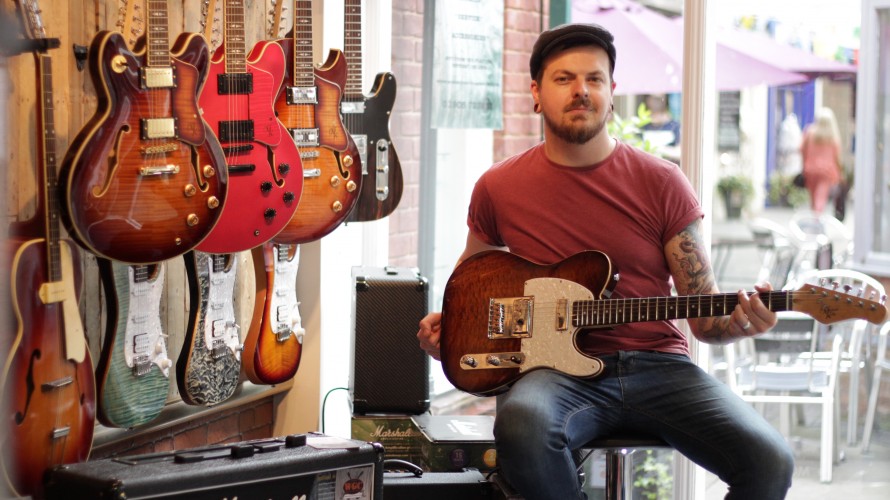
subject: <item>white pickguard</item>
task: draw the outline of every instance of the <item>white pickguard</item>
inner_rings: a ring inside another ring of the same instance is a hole
[[[277,245],[273,245],[273,260],[275,267],[274,284],[272,292],[269,296],[271,303],[270,311],[273,331],[284,339],[281,333],[293,332],[301,344],[305,331],[302,327],[296,292],[296,283],[299,261],[299,246],[296,247],[295,254],[291,260],[279,259],[279,249]]]
[[[169,369],[173,362],[167,356],[166,340],[167,336],[163,332],[160,319],[160,305],[165,276],[166,265],[159,262],[156,278],[137,282],[135,278],[135,266],[127,266],[129,291],[129,302],[124,351],[127,366],[133,368],[139,363],[149,362],[157,365],[165,376],[169,377]]]
[[[599,360],[586,356],[579,351],[575,344],[575,334],[577,330],[571,326],[571,305],[573,301],[594,299],[591,292],[577,283],[557,278],[537,278],[526,281],[524,291],[525,296],[534,297],[534,309],[530,337],[521,339],[521,351],[526,355],[525,360],[520,367],[520,372],[525,372],[536,368],[549,367],[574,376],[588,377],[601,371],[602,364]],[[566,311],[559,304],[567,304],[569,315],[566,329],[557,329],[557,317]]]
[[[204,341],[206,348],[212,351],[220,341],[235,355],[236,359],[240,361],[241,353],[239,327],[236,322],[233,296],[237,270],[237,259],[233,258],[228,269],[215,272],[213,268],[213,256],[209,255],[204,261],[208,267],[207,274],[209,292],[204,324]]]

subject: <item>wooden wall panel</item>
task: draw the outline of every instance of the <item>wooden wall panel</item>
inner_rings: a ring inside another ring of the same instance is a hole
[[[88,47],[96,33],[103,30],[127,30],[124,34],[131,47],[145,26],[143,0],[38,0],[47,35],[61,39],[61,48],[52,51],[57,148],[60,166],[65,151],[72,140],[97,109],[96,93],[86,64],[79,70],[73,47]],[[26,54],[8,59],[10,95],[2,111],[8,121],[8,167],[5,171],[6,199],[5,223],[29,219],[34,214],[36,194],[35,146],[38,133],[36,129],[34,83],[35,77],[34,58]],[[181,257],[167,261],[166,292],[161,302],[162,322],[168,335],[168,354],[174,364],[181,350],[188,317],[188,290],[184,267]],[[81,295],[80,309],[94,363],[98,362],[104,334],[106,311],[95,257],[84,250],[80,262],[84,275],[84,285]],[[204,13],[213,1],[207,0],[169,0],[168,5],[170,45],[182,31],[205,32]],[[235,303],[242,337],[247,333],[254,300],[254,279],[251,253],[247,251],[239,255],[239,272]],[[246,31],[249,45],[266,37],[270,13],[274,11],[274,0],[245,0],[248,13]],[[175,367],[171,367],[169,403],[180,401],[175,379]],[[14,0],[2,0],[4,10],[11,12],[15,7]],[[211,30],[218,38],[221,31],[218,20]]]

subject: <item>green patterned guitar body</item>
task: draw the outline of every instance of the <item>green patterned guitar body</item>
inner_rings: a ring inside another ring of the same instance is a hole
[[[98,400],[97,419],[105,426],[129,428],[144,424],[156,418],[166,404],[169,387],[169,369],[173,364],[167,356],[166,343],[160,320],[160,304],[165,274],[165,264],[130,265],[97,258],[108,312],[104,344],[96,372]]]

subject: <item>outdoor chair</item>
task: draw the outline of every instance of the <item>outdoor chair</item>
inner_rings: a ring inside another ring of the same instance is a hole
[[[819,251],[826,241],[831,244],[831,251],[827,262],[819,262],[817,267],[821,269],[828,268],[843,268],[848,267],[849,261],[852,257],[853,237],[850,229],[846,227],[842,221],[828,214],[820,214],[810,210],[798,210],[792,216],[789,222],[791,233],[803,246],[807,246],[812,251]],[[811,256],[810,258],[816,260],[822,256]]]
[[[862,441],[862,452],[868,452],[871,442],[871,438],[875,422],[881,377],[884,370],[890,371],[890,359],[887,358],[887,340],[890,333],[890,322],[885,322],[881,328],[879,334],[879,338],[877,346],[877,352],[868,404]]]
[[[795,259],[799,252],[797,241],[786,227],[769,219],[757,218],[750,221],[748,225],[761,256],[761,266],[758,273],[757,282],[769,281],[774,289],[781,289],[787,281]]]

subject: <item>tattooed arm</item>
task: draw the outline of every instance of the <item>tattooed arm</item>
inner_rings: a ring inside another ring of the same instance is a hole
[[[701,221],[697,219],[671,239],[665,247],[665,256],[669,264],[677,292],[681,295],[690,295],[711,294],[719,292],[707,250],[704,244],[701,232]],[[729,316],[688,319],[691,330],[696,338],[703,342],[713,344],[727,344],[740,338],[760,334],[772,328],[776,323],[776,314],[767,309],[756,294],[749,297],[745,291],[739,290],[739,303]],[[773,288],[767,283],[762,286],[755,286],[756,292],[766,292]]]

